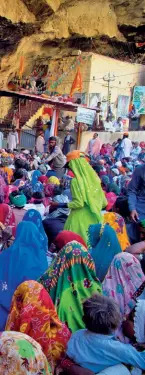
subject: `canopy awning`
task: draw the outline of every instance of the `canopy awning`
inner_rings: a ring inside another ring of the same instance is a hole
[[[23,92],[16,92],[8,90],[0,90],[0,97],[16,97],[19,99],[24,99],[29,100],[38,101],[43,104],[51,104],[49,105],[54,106],[55,109],[65,110],[66,111],[77,112],[78,105],[70,102],[66,102],[48,97],[36,95],[30,94]]]

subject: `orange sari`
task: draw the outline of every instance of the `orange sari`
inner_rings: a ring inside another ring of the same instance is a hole
[[[53,372],[57,362],[57,361],[61,359],[66,350],[67,343],[71,335],[70,331],[65,324],[60,321],[58,317],[54,306],[50,296],[46,290],[42,285],[35,281],[26,281],[21,284],[16,290],[13,297],[12,301],[11,310],[6,325],[5,330],[18,331],[26,334],[37,341],[41,346],[43,351],[47,358]]]
[[[124,251],[128,246],[129,248],[130,244],[127,232],[125,223],[123,217],[116,213],[112,212],[108,212],[104,214],[104,222],[105,224],[109,224],[115,231],[117,235],[122,251]]]

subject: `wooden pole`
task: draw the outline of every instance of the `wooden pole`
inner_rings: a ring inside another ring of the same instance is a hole
[[[81,148],[80,147],[81,135],[81,123],[78,123],[78,127],[77,140],[77,149]]]
[[[56,109],[56,114],[55,123],[54,136],[57,136],[58,132],[58,124],[59,114],[60,110],[58,109]]]

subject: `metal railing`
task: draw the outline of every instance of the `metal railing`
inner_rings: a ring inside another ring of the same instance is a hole
[[[36,129],[24,129],[26,130],[21,130],[20,135],[20,148],[31,149],[33,149],[35,146],[36,133]]]

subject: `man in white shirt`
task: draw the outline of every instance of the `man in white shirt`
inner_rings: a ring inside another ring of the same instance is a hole
[[[36,146],[35,144],[36,151],[43,154],[44,152],[44,146],[45,142],[44,135],[43,131],[39,131],[39,134],[36,139]]]
[[[4,148],[3,147],[3,137],[4,139],[3,134],[0,130],[0,149]]]
[[[130,156],[132,149],[132,143],[130,139],[129,138],[128,139],[129,135],[128,133],[124,133],[122,142],[121,143],[121,147],[122,151],[121,154],[121,158],[125,158],[130,157]]]
[[[105,132],[106,131],[110,132],[108,131],[113,132],[115,131],[115,130],[113,126],[113,124],[111,120],[110,121],[109,117],[107,117],[104,123]]]
[[[121,117],[117,117],[119,118],[115,121],[114,121],[113,125],[115,129],[116,132],[122,132],[123,130],[123,125],[122,118]]]
[[[17,127],[13,126],[11,131],[9,132],[7,140],[7,145],[8,149],[10,149],[12,151],[17,148],[17,146],[19,143],[18,134],[16,130],[16,128]]]

